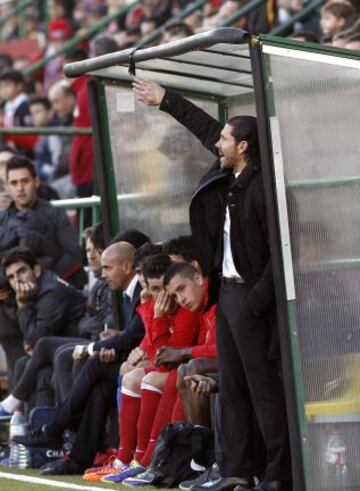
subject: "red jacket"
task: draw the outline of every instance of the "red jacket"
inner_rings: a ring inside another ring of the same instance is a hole
[[[148,353],[150,362],[153,363],[157,351],[160,347],[165,346],[176,348],[183,348],[192,346],[198,337],[199,331],[199,323],[200,321],[199,314],[190,312],[180,307],[174,314],[164,316],[160,318],[154,318],[154,299],[144,304],[140,304],[137,308],[137,312],[142,318],[145,329],[145,335],[140,345],[141,349]]]
[[[89,184],[93,182],[93,140],[91,135],[87,136],[74,136],[72,139],[70,154],[70,171],[74,185],[77,186],[84,184]],[[76,101],[76,105],[74,111],[73,125],[76,127],[93,127],[91,122],[86,83],[90,78],[87,76],[81,76],[72,83],[72,87],[77,96]]]
[[[215,323],[216,313],[216,309],[217,305],[212,305],[209,310],[200,314],[200,330],[197,345],[192,348],[192,358],[217,358],[216,336]]]
[[[216,315],[216,311],[217,305],[215,304],[208,308],[208,280],[206,280],[205,290],[202,302],[204,309],[199,313],[200,321],[200,330],[197,342],[197,344],[193,347],[191,352],[192,358],[217,358],[216,335],[215,325]]]

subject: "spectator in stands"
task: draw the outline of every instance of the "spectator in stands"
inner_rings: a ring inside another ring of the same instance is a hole
[[[190,221],[194,237],[211,272],[210,278],[215,280],[221,271],[222,277],[216,319],[220,382],[220,398],[223,409],[221,423],[221,438],[224,457],[221,467],[222,479],[205,483],[205,488],[219,490],[237,484],[237,491],[246,490],[254,486],[255,462],[251,462],[251,442],[253,438],[250,417],[253,406],[256,413],[267,450],[268,460],[264,481],[256,488],[261,491],[290,489],[291,485],[291,466],[284,392],[278,373],[277,360],[269,359],[268,355],[270,344],[268,334],[273,328],[274,291],[267,235],[267,224],[260,163],[256,118],[249,116],[234,117],[224,126],[200,109],[174,92],[166,91],[150,80],[135,79],[133,86],[137,99],[148,105],[160,105],[160,109],[171,115],[196,135],[217,158],[216,163],[201,181],[201,185],[194,194],[190,208]],[[219,192],[223,194],[224,200],[213,199]]]
[[[84,197],[91,196],[93,192],[93,140],[91,134],[86,136],[74,136],[71,140],[71,145],[69,161],[71,178],[72,182],[76,189],[76,193],[78,197]],[[73,126],[79,128],[92,128],[87,91],[87,83],[90,77],[83,75],[73,80],[71,84],[71,88],[76,95],[76,100],[73,115]],[[66,55],[65,60],[67,63],[76,61],[80,61],[87,58],[86,52],[80,49],[76,49]],[[91,217],[87,217],[85,221],[90,222]]]
[[[8,161],[11,158],[17,155],[17,154],[13,148],[9,146],[0,147],[0,189],[2,189],[0,196],[0,210],[8,207],[11,201],[11,197],[6,187],[6,165]],[[46,184],[40,183],[37,194],[38,194],[38,197],[47,201],[59,199],[59,195],[53,188]]]
[[[15,295],[17,320],[23,337],[23,345],[25,353],[30,357],[34,356],[37,344],[44,337],[57,335],[69,337],[79,335],[78,324],[85,312],[85,299],[79,291],[59,279],[53,272],[43,271],[34,254],[27,248],[17,247],[7,253],[2,260],[3,271]],[[26,381],[22,379],[15,389],[14,394],[5,399],[0,406],[0,415],[5,416],[11,414],[20,405],[21,401],[28,400],[36,386],[36,377],[25,377]]]
[[[144,17],[140,25],[140,33],[142,38],[146,38],[148,36],[153,32],[156,30],[158,24],[157,19],[156,17]]]
[[[13,60],[11,56],[9,54],[5,53],[0,53],[0,73],[1,75],[2,71],[10,69],[13,67]]]
[[[73,36],[73,31],[69,21],[63,17],[59,19],[55,19],[49,22],[48,29],[48,42],[47,47],[43,56],[48,57],[55,53],[61,46]],[[46,64],[44,68],[44,92],[47,93],[52,85],[59,81],[63,76],[63,56],[59,56]]]
[[[93,39],[90,43],[90,58],[104,55],[105,54],[117,51],[119,50],[119,47],[115,40],[109,35],[99,35]]]
[[[6,177],[7,181],[7,189],[13,201],[8,208],[0,212],[0,257],[12,248],[18,245],[28,246],[43,266],[52,269],[61,277],[80,287],[84,285],[84,274],[81,262],[81,251],[71,225],[65,212],[38,197],[39,179],[36,174],[33,164],[24,157],[14,156],[7,163]],[[12,374],[15,362],[22,350],[22,335],[14,319],[11,295],[0,305],[0,339],[7,356],[10,379]]]
[[[4,127],[9,128],[16,126],[29,126],[31,123],[31,118],[29,110],[28,97],[24,90],[24,84],[25,82],[24,77],[21,72],[11,69],[3,71],[0,75],[0,98],[5,101],[4,114]]]
[[[0,148],[0,210],[5,209],[10,205],[11,198],[6,188],[6,165],[9,159],[14,155],[14,150],[10,147],[5,147]]]
[[[55,116],[52,124],[59,126],[71,126],[73,122],[73,115],[76,103],[76,95],[70,83],[64,79],[56,83],[50,88],[48,96]],[[61,146],[60,156],[58,162],[57,172],[61,179],[55,185],[62,197],[75,197],[74,186],[72,183],[69,166],[71,151],[71,146],[72,136],[60,136]]]
[[[103,253],[101,258],[102,276],[113,291],[119,290],[123,291],[122,314],[126,322],[126,328],[115,336],[100,342],[91,343],[88,348],[88,353],[93,356],[86,362],[56,417],[54,421],[37,432],[32,432],[21,441],[30,446],[45,446],[49,445],[58,448],[62,443],[62,432],[67,428],[77,429],[77,435],[69,456],[66,460],[57,460],[43,467],[42,473],[51,475],[62,474],[79,474],[92,464],[100,442],[109,410],[116,405],[116,386],[120,365],[126,358],[130,351],[136,347],[144,336],[144,327],[136,309],[140,301],[139,297],[141,288],[132,265],[132,259],[135,249],[129,243],[121,242],[109,246]]]
[[[30,360],[18,360],[16,369],[21,375],[12,393],[13,409],[17,409],[14,405],[17,399],[19,404],[24,401],[28,401],[35,391],[39,373],[46,368],[52,369],[58,358],[63,350],[69,350],[73,351],[75,346],[84,347],[92,340],[97,340],[105,325],[112,325],[112,311],[108,285],[105,281],[100,278],[101,272],[101,252],[95,248],[91,240],[91,229],[86,232],[86,249],[89,267],[94,274],[97,280],[92,288],[87,302],[86,313],[79,319],[75,311],[70,323],[79,322],[70,337],[64,333],[50,332],[50,335],[39,339],[36,343]],[[73,382],[71,371],[61,370],[62,377],[55,380],[56,387],[63,396],[59,400],[64,399]],[[48,329],[51,330],[54,318],[49,318],[48,323]],[[84,299],[76,290],[73,300],[80,296],[82,304]],[[37,399],[35,405],[42,406],[42,401]],[[64,323],[69,321],[64,318],[63,329],[67,327]],[[95,233],[101,228],[101,224],[95,229]],[[53,393],[49,398],[53,405]],[[22,370],[17,370],[20,363]],[[64,307],[63,313],[67,313]],[[106,248],[102,244],[102,249]]]
[[[57,172],[60,162],[62,145],[60,136],[54,135],[44,135],[40,137],[35,146],[34,153],[34,162],[36,169],[38,175],[43,182],[51,182],[58,177],[60,177]],[[35,96],[30,99],[29,103],[32,125],[36,127],[50,127],[54,125],[54,113],[49,100],[47,97]]]
[[[192,28],[185,22],[174,22],[165,26],[163,31],[162,42],[165,43],[182,39],[194,34]]]
[[[233,15],[242,7],[246,4],[245,0],[226,0],[220,7],[216,14],[204,19],[203,26],[202,30],[212,29],[213,28],[221,25],[225,21]],[[243,18],[238,21],[234,27],[238,27],[243,28],[246,22],[246,18]]]
[[[352,24],[354,20],[354,16],[355,12],[353,8],[350,3],[337,1],[332,1],[324,5],[321,10],[321,18],[320,23],[322,32],[324,36],[331,36],[333,37],[341,31],[348,28]]]
[[[48,96],[51,103],[52,108],[55,114],[56,119],[55,120],[57,125],[62,126],[70,126],[72,122],[76,99],[76,95],[69,82],[65,80],[60,80],[52,86],[49,92]]]

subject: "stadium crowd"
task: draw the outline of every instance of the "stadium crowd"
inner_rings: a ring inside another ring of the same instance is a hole
[[[65,63],[82,60],[137,45],[147,40],[160,27],[159,36],[153,38],[147,45],[173,41],[219,26],[246,5],[246,0],[212,0],[180,21],[171,18],[192,4],[191,0],[144,0],[108,24],[105,31],[88,41],[83,41],[71,50],[52,59],[42,67],[25,76],[26,71],[43,58],[50,57],[74,36],[81,35],[107,15],[115,13],[128,4],[128,0],[55,0],[45,2],[34,1],[23,15],[12,15],[2,27],[2,47],[0,51],[0,126],[9,129],[13,127],[66,127],[85,128],[92,127],[86,89],[87,76],[83,76],[71,81],[64,78],[63,67]],[[93,156],[91,135],[84,136],[34,135],[8,135],[3,135],[2,142],[8,147],[2,151],[15,151],[34,160],[37,172],[51,199],[90,196],[93,192]],[[360,49],[359,1],[355,0],[331,0],[324,3],[320,13],[316,11],[294,25],[293,38],[352,49]],[[274,2],[269,0],[245,17],[238,19],[232,26],[244,28],[252,33],[267,32],[307,5],[303,0]],[[0,174],[1,203],[8,203]],[[0,7],[0,12],[5,15],[15,4],[11,3]]]
[[[217,163],[203,179],[191,202],[190,217],[192,236],[175,237],[164,244],[155,244],[143,232],[133,229],[123,231],[106,244],[101,223],[84,231],[88,267],[95,280],[87,292],[81,247],[65,212],[49,203],[51,199],[90,196],[93,192],[92,136],[26,135],[6,135],[0,151],[0,252],[2,271],[0,278],[0,342],[6,353],[10,392],[0,404],[0,418],[8,420],[15,411],[42,406],[56,406],[53,418],[43,427],[15,440],[32,448],[62,448],[69,430],[75,431],[69,456],[43,465],[42,474],[82,474],[87,481],[101,480],[138,486],[154,483],[156,469],[151,465],[159,435],[167,424],[186,421],[196,427],[214,428],[215,458],[208,466],[192,462],[193,478],[180,484],[181,489],[284,491],[293,489],[285,405],[274,316],[274,297],[255,117],[234,117],[224,127],[190,102],[148,80],[135,79],[134,92],[141,103],[160,107],[196,135],[217,158]],[[17,17],[10,18],[3,28],[3,40],[16,42],[25,26],[26,37],[40,47],[31,58],[0,53],[0,124],[4,127],[92,127],[86,91],[86,75],[70,82],[63,77],[63,65],[135,45],[163,25],[159,42],[169,42],[218,26],[247,3],[243,0],[213,0],[180,22],[168,23],[172,16],[192,2],[185,0],[146,0],[107,26],[107,31],[45,65],[30,76],[23,76],[24,69],[43,57],[49,56],[72,38],[128,2],[119,0],[52,0],[46,33],[41,14],[44,2],[34,2],[21,29]],[[330,0],[316,13],[295,26],[292,38],[352,49],[360,49],[359,3],[342,0]],[[265,32],[303,8],[306,2],[280,0],[277,6],[273,1],[235,24],[252,32]]]

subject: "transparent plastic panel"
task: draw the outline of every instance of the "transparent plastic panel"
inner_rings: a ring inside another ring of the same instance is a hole
[[[304,387],[306,412],[309,432],[314,490],[349,489],[360,489],[360,311],[360,129],[358,106],[360,99],[360,71],[358,67],[346,67],[328,63],[310,53],[308,60],[270,54],[266,56],[269,88],[269,112],[272,134],[278,201],[285,183],[288,223],[285,207],[279,207],[280,223],[285,217],[289,227],[292,257],[292,269],[285,264],[286,275],[293,275],[296,299],[288,304],[290,311],[294,306],[301,362],[300,371]],[[282,255],[286,256],[284,242]]]
[[[119,207],[120,229],[137,228],[149,234],[153,241],[164,241],[172,237],[190,232],[188,210],[192,194],[201,178],[207,171],[214,159],[213,155],[202,147],[200,142],[170,116],[161,111],[156,107],[148,107],[135,101],[132,90],[116,86],[106,86],[105,90],[109,122],[111,145]],[[209,102],[195,102],[216,118],[217,116],[217,105]]]

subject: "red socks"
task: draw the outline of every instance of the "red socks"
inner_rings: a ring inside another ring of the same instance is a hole
[[[120,446],[118,451],[117,458],[126,464],[130,463],[133,458],[137,441],[137,423],[140,411],[141,403],[140,393],[137,398],[133,396],[136,394],[130,395],[129,392],[123,389],[122,394],[122,401],[119,416],[119,426]]]
[[[158,405],[156,414],[151,428],[150,439],[140,463],[146,468],[150,463],[155,445],[158,437],[162,430],[171,420],[173,410],[177,397],[176,383],[177,375],[177,369],[173,369],[169,374],[164,389],[162,396]]]
[[[149,442],[151,429],[154,421],[155,416],[162,393],[154,387],[147,384],[143,384],[141,392],[141,408],[137,426],[137,446],[135,456],[135,460],[139,461],[142,459]]]

